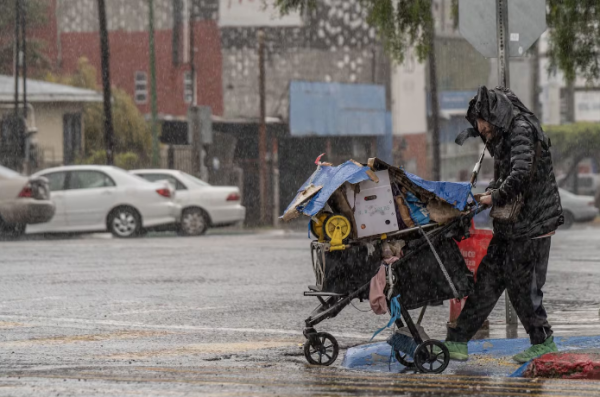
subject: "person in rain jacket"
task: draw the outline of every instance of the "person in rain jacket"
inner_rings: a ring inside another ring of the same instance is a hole
[[[536,116],[524,106],[511,90],[499,87],[491,91],[482,85],[470,103],[466,118],[473,127],[460,135],[481,136],[494,160],[494,177],[480,203],[489,206],[502,206],[515,200],[521,194],[523,198],[523,205],[514,222],[494,220],[494,234],[485,256],[478,268],[475,290],[468,298],[454,328],[449,328],[445,344],[449,350],[451,359],[468,360],[467,342],[474,336],[493,309],[505,288],[517,314],[529,336],[532,346],[512,358],[518,362],[523,363],[546,353],[557,351],[542,301],[552,235],[563,222],[562,207],[553,169],[550,151],[550,141],[544,133]]]

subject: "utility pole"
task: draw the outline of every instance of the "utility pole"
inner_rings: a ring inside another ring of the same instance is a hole
[[[195,49],[194,26],[194,11],[193,4],[190,4],[189,29],[189,49],[191,82],[192,84],[192,97],[191,106],[197,106],[196,87],[196,78],[195,55]]]
[[[14,34],[15,46],[14,63],[15,61],[14,70],[14,109],[15,117],[18,117],[19,111],[19,85],[20,57],[21,53],[20,40],[20,0],[15,0],[15,30]]]
[[[159,168],[159,153],[158,136],[157,103],[156,80],[156,70],[154,26],[154,0],[149,0],[149,43],[151,86],[151,101],[152,123],[152,168]]]
[[[496,0],[497,34],[498,58],[498,85],[506,88],[510,88],[510,79],[509,58],[510,54],[509,50],[508,11],[508,0]],[[509,297],[505,291],[505,299],[506,321],[507,325],[514,325],[518,324],[518,318]]]
[[[266,225],[267,221],[267,186],[266,182],[267,176],[266,153],[267,149],[266,134],[266,100],[265,77],[265,61],[264,57],[265,43],[265,34],[263,30],[259,30],[258,35],[259,82],[259,95],[260,109],[259,114],[260,120],[258,142],[259,181],[260,197],[260,221],[261,225]]]
[[[100,38],[101,56],[101,67],[103,90],[104,126],[104,135],[107,161],[107,165],[114,165],[114,133],[112,117],[111,100],[110,63],[109,62],[110,58],[106,14],[105,0],[97,0],[98,4]]]
[[[23,116],[25,120],[27,117],[27,59],[26,26],[26,3],[22,0],[18,0],[21,5],[20,15],[21,17],[21,38],[22,46],[21,44],[22,62],[23,98]]]
[[[437,70],[435,50],[435,24],[433,16],[429,33],[429,48],[430,50],[428,59],[429,63],[429,75],[431,99],[431,124],[430,126],[432,130],[432,154],[433,160],[432,179],[436,181],[441,180],[441,166],[440,143],[439,107],[437,83]],[[432,2],[432,13],[433,11],[433,0]]]
[[[496,0],[497,30],[498,52],[498,85],[506,88],[510,87],[509,51],[508,12],[508,0]]]

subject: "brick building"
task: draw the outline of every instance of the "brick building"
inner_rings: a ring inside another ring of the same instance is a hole
[[[111,79],[113,85],[124,90],[132,96],[141,112],[147,115],[150,111],[150,76],[149,57],[148,4],[147,0],[106,0],[107,24],[109,32]],[[189,70],[189,50],[188,46],[190,30],[186,22],[192,7],[190,2],[182,0],[155,0],[155,37],[158,107],[161,118],[185,117],[191,98],[191,80]],[[76,69],[78,59],[85,56],[98,71],[98,83],[101,84],[97,0],[45,0],[48,4],[48,24],[30,32],[30,36],[44,40],[48,57],[59,73],[71,73]],[[214,115],[223,115],[223,96],[221,74],[221,48],[219,30],[217,23],[218,3],[195,1],[194,13],[199,16],[192,28],[195,45],[196,83],[197,101],[199,105],[211,106]]]

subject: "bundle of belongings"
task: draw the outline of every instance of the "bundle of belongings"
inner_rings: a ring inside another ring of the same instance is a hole
[[[399,328],[388,342],[395,351],[415,356],[415,365],[419,366],[421,361],[428,362],[430,356],[416,352],[440,342],[429,340],[419,327],[420,319],[414,327],[408,311],[431,303],[453,298],[460,299],[472,292],[473,276],[468,269],[456,243],[467,236],[472,216],[477,212],[471,210],[472,204],[467,202],[471,192],[471,183],[429,182],[375,158],[371,158],[366,165],[350,160],[338,166],[317,161],[317,169],[302,186],[282,217],[286,222],[305,214],[309,219],[309,238],[312,233],[311,256],[316,285],[309,285],[303,295],[319,298],[320,304],[305,321],[305,355],[310,363],[315,362],[311,354],[324,348],[319,338],[334,340],[330,334],[317,332],[314,327],[326,319],[334,317],[354,299],[369,299],[374,312],[378,314],[390,313],[388,328],[392,323]],[[400,323],[400,316],[410,325],[407,331]],[[331,365],[335,357],[323,365]]]
[[[367,165],[350,160],[338,166],[333,166],[326,163],[318,163],[317,169],[299,190],[295,198],[285,211],[282,217],[284,221],[288,221],[302,214],[310,217],[309,225],[311,233],[321,242],[328,242],[330,251],[347,249],[346,242],[363,240],[390,239],[399,232],[419,226],[444,224],[459,216],[465,211],[471,188],[470,183],[438,182],[427,181],[400,168],[392,166],[376,158],[371,158]]]
[[[392,166],[376,158],[371,158],[366,165],[350,160],[338,166],[322,163],[317,159],[317,169],[302,186],[282,217],[285,222],[303,215],[309,217],[309,232],[316,240],[312,245],[314,270],[319,291],[342,293],[358,288],[376,274],[380,266],[390,264],[401,258],[403,249],[412,237],[420,237],[419,228],[427,229],[447,223],[464,214],[471,191],[471,183],[437,182],[427,181],[400,168]],[[372,289],[370,293],[374,311],[381,314],[386,311],[382,288]]]

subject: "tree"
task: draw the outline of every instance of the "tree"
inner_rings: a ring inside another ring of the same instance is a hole
[[[112,110],[113,114],[115,131],[115,154],[122,154],[132,153],[136,155],[139,162],[144,163],[148,160],[151,149],[151,136],[149,126],[130,96],[124,90],[113,88]],[[85,154],[92,163],[106,163],[106,157],[104,139],[103,107],[101,103],[85,104],[83,117],[85,142]],[[61,76],[48,73],[46,77],[47,81],[83,88],[98,90],[96,70],[85,57],[78,60],[78,67],[73,75]],[[132,156],[124,156],[126,164],[132,163]]]
[[[570,180],[573,175],[577,173],[579,163],[586,158],[592,158],[600,165],[600,154],[598,150],[600,146],[600,123],[584,122],[577,123],[548,126],[544,126],[544,130],[551,139],[556,161],[569,162],[569,167],[566,174],[565,180]],[[577,192],[577,178],[572,178],[574,185],[574,191]]]
[[[0,0],[0,37],[0,74],[5,74],[12,75],[14,67],[14,50],[15,40],[14,35],[15,13],[15,0]],[[46,42],[38,39],[27,38],[27,66],[35,73],[27,73],[34,76],[49,68],[50,63],[44,52],[46,46]],[[28,29],[39,27],[45,25],[47,21],[48,2],[41,0],[28,0],[23,2],[25,6]]]
[[[402,64],[406,51],[413,48],[418,59],[421,63],[428,58],[431,96],[437,98],[437,75],[434,49],[435,28],[432,8],[433,0],[357,0],[366,12],[366,19],[368,23],[376,28],[384,48],[392,60]],[[436,180],[440,179],[441,166],[439,136],[439,105],[437,101],[432,101],[430,125],[432,132],[432,154],[433,158],[432,177]],[[275,5],[283,15],[293,10],[303,11],[317,6],[319,0],[275,0]],[[452,0],[455,7],[458,0]]]
[[[578,72],[589,81],[600,78],[600,62],[599,58],[600,40],[600,3],[596,0],[547,0],[548,10],[547,21],[550,28],[549,35],[549,45],[548,54],[551,68],[558,68],[563,71],[568,82],[574,81]]]
[[[547,20],[549,27],[549,49],[547,54],[550,60],[550,68],[558,68],[564,72],[567,81],[573,81],[578,72],[588,80],[600,79],[600,2],[596,0],[547,0],[548,9]],[[420,60],[424,60],[431,50],[426,34],[433,25],[430,0],[358,0],[367,12],[367,21],[377,29],[382,42],[392,59],[402,62],[407,48],[414,47]],[[286,14],[293,10],[303,10],[317,6],[319,0],[275,0],[276,5],[282,14]],[[458,0],[452,0],[453,5],[455,24],[458,23]]]

